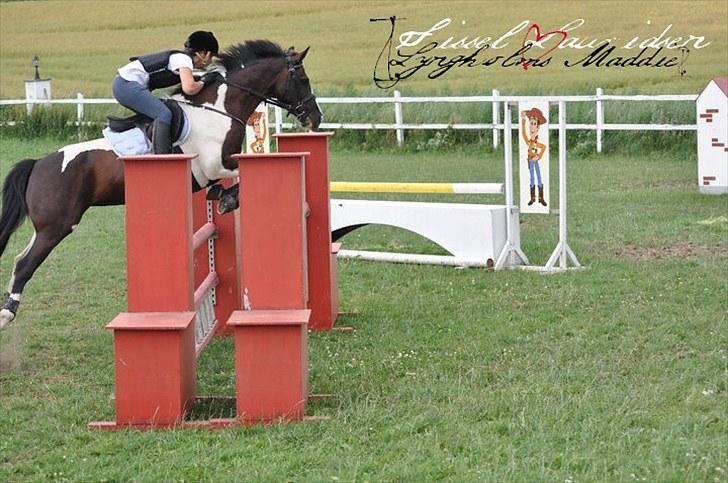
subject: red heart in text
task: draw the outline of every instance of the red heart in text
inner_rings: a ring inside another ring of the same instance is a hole
[[[567,37],[567,31],[555,30],[541,34],[539,24],[533,23],[527,31],[522,42],[521,48],[525,47],[527,41],[529,36],[532,31],[536,32],[535,42],[538,43],[547,37],[552,35],[556,38],[559,39],[557,43],[538,57],[527,60],[525,57],[521,57],[521,64],[525,71],[528,69],[528,60],[538,61],[556,49]]]

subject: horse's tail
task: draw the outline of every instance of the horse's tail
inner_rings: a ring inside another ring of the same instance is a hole
[[[36,162],[34,159],[27,159],[17,163],[11,170],[5,179],[3,184],[2,195],[2,208],[0,214],[0,256],[2,255],[11,236],[16,230],[27,215],[27,207],[25,199],[25,195],[30,175]]]

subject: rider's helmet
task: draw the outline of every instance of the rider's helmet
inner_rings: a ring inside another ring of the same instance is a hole
[[[212,32],[206,31],[196,31],[190,34],[184,45],[188,49],[192,50],[193,52],[208,51],[217,56],[219,47],[218,42]]]

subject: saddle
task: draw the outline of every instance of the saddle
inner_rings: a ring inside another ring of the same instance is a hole
[[[109,115],[107,117],[109,129],[114,132],[121,133],[137,127],[141,129],[146,135],[148,139],[152,139],[152,127],[153,119],[143,114],[136,114],[125,118]],[[160,99],[170,110],[172,114],[171,134],[172,142],[177,142],[184,131],[186,118],[182,109],[176,101],[171,99]]]

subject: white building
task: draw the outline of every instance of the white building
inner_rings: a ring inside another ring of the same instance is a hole
[[[701,193],[714,194],[728,193],[728,77],[711,79],[696,100],[697,112],[698,176],[698,184]]]

